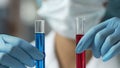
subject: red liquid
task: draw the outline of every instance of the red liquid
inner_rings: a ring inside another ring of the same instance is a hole
[[[83,53],[77,54],[76,55],[76,68],[86,68],[86,61],[85,50]],[[79,41],[82,37],[84,35],[76,35],[76,45],[77,45]]]

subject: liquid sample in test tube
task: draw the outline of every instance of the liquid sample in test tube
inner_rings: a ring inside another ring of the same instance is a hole
[[[76,31],[77,29],[76,38],[76,46],[82,37],[83,37],[84,33],[84,23],[85,17],[77,17],[76,20],[76,29],[77,27]],[[86,58],[85,51],[79,54],[76,54],[76,68],[86,68]]]
[[[45,21],[43,20],[36,20],[35,23],[35,40],[36,46],[39,50],[41,52],[45,55],[45,36],[44,27]],[[36,63],[36,68],[45,68],[45,58],[41,60],[37,60]]]

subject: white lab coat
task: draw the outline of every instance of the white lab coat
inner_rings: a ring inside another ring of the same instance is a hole
[[[76,23],[75,25],[76,20],[75,22],[76,17],[85,16],[85,20],[84,25],[85,25],[84,32],[85,32],[89,31],[87,30],[94,26],[98,24],[103,16],[104,16],[105,10],[105,6],[104,8],[103,4],[105,0],[45,0],[47,1],[43,2],[41,7],[39,11],[38,10],[38,14],[46,19],[50,25],[53,30],[62,35],[69,38],[75,39],[76,27],[75,29]]]
[[[46,60],[45,59],[46,66],[45,64],[46,68],[60,68],[58,62],[55,52],[55,43],[54,45],[55,37],[55,32],[53,31],[52,32],[51,31],[47,37],[46,35],[45,44]],[[87,65],[87,68],[120,68],[120,56],[116,56],[114,57],[110,60],[106,62],[104,62],[100,59],[97,59],[93,57],[91,59]]]

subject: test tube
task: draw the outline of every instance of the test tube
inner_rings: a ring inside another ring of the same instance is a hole
[[[35,40],[36,46],[39,50],[41,52],[45,55],[45,36],[44,27],[45,21],[43,20],[36,20],[35,23]],[[45,68],[45,58],[41,60],[37,60],[36,63],[36,68]]]
[[[76,34],[76,46],[82,37],[83,37],[84,33],[84,29],[85,17],[77,17],[76,20],[76,31],[77,29]],[[79,54],[76,54],[76,68],[86,68],[86,58],[85,51]]]

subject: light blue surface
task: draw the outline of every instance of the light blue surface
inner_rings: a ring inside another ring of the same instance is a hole
[[[85,50],[90,49],[94,52],[93,53],[96,58],[100,58],[102,56],[103,61],[106,61],[110,59],[114,56],[119,54],[120,52],[120,19],[115,17],[113,18],[112,18],[92,28],[82,37],[81,42],[80,40],[77,46],[76,51],[78,53],[80,53],[84,51]]]
[[[38,5],[40,8],[42,4],[42,0],[36,0],[37,5]]]

